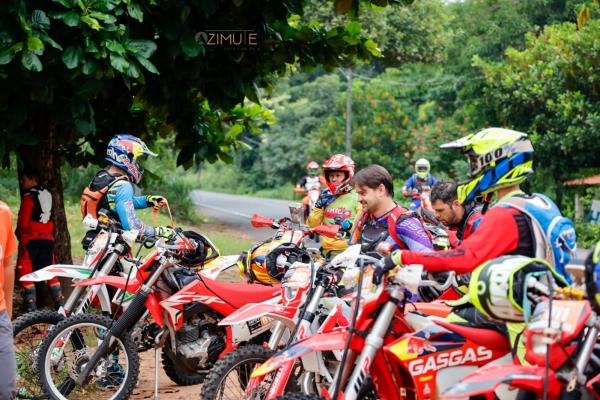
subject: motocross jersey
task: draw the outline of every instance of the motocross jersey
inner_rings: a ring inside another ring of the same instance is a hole
[[[422,264],[425,270],[434,271],[445,271],[454,270],[458,274],[470,273],[484,262],[503,255],[521,255],[534,258],[536,246],[533,230],[532,222],[527,215],[514,208],[494,206],[485,214],[476,230],[457,247],[448,251],[424,252],[402,251],[401,258],[402,264]]]
[[[315,207],[311,212],[307,220],[307,224],[311,229],[322,224],[331,225],[341,225],[343,221],[348,220],[354,225],[357,215],[361,210],[361,206],[358,202],[358,196],[354,191],[338,196],[329,204],[324,209]],[[324,251],[338,251],[346,249],[348,245],[347,239],[330,238],[323,235],[322,240],[322,246]],[[326,195],[330,192],[327,190],[323,193]]]
[[[437,181],[435,177],[429,175],[424,179],[420,178],[417,174],[413,174],[405,183],[403,190],[403,195],[406,197],[412,197],[414,189],[417,189],[418,193],[421,194],[423,186],[427,186],[432,187]],[[412,210],[416,210],[421,206],[421,202],[420,198],[416,197],[415,199],[413,196],[411,207]]]
[[[138,230],[140,236],[150,236],[155,234],[155,229],[151,226],[145,225],[136,214],[135,209],[140,209],[149,207],[145,196],[134,196],[134,189],[132,184],[126,180],[119,180],[112,185],[106,195],[110,211],[116,214],[121,224],[125,230]]]

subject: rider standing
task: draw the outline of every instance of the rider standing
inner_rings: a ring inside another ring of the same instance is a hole
[[[396,204],[393,198],[394,191],[392,177],[384,167],[377,165],[370,165],[357,173],[352,180],[352,184],[357,192],[359,201],[362,206],[363,213],[353,232],[351,243],[374,244],[383,240],[391,243],[394,249],[409,249],[417,251],[426,251],[432,249],[432,243],[421,222],[416,218],[414,213]]]
[[[322,224],[329,225],[339,225],[343,231],[351,228],[360,209],[356,192],[353,191],[349,183],[354,174],[354,163],[351,158],[342,154],[335,154],[328,158],[323,164],[323,169],[327,186],[322,192],[307,220],[307,225],[312,228],[316,227]],[[348,240],[340,238],[330,238],[323,235],[322,240],[323,253],[328,257],[334,256],[344,250],[348,247]]]
[[[19,241],[19,249],[17,263],[17,278],[50,265],[54,263],[54,224],[51,217],[52,211],[52,197],[49,191],[39,184],[37,174],[31,171],[23,171],[20,180],[20,185],[23,192],[17,222],[16,235]],[[19,282],[24,289],[24,307],[27,312],[37,310],[36,299],[36,288],[34,282]],[[64,306],[64,299],[58,278],[54,277],[48,283],[52,297],[58,307]]]
[[[154,156],[158,155],[151,152],[143,141],[134,136],[126,134],[120,134],[113,137],[109,143],[105,160],[111,164],[108,168],[98,172],[83,193],[81,207],[84,218],[88,213],[97,218],[96,211],[102,208],[109,210],[114,218],[119,221],[125,230],[139,230],[139,237],[156,235],[169,238],[173,236],[174,232],[170,227],[154,227],[144,224],[136,214],[135,209],[165,206],[166,202],[165,198],[157,195],[139,196],[134,195],[134,184],[138,185],[142,178],[144,170],[141,166],[141,160],[147,156]]]
[[[421,158],[415,162],[415,172],[406,182],[402,190],[403,196],[412,198],[412,202],[410,208],[413,211],[418,209],[421,205],[421,201],[420,197],[424,190],[430,189],[437,181],[430,173],[430,164],[428,160]]]
[[[461,241],[466,239],[477,229],[482,218],[482,206],[475,201],[467,203],[464,205],[459,202],[457,196],[457,187],[456,183],[450,182],[438,182],[431,188],[431,204],[437,218],[445,225],[455,232],[458,240]]]
[[[322,184],[323,179],[319,173],[319,166],[317,162],[312,161],[307,164],[306,171],[307,169],[307,174],[301,178],[299,185],[302,189],[306,192],[310,190],[320,190],[323,185]]]

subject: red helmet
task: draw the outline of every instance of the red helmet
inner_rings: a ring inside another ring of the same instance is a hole
[[[323,164],[324,173],[327,185],[333,194],[342,194],[352,190],[348,183],[354,174],[354,168],[355,166],[353,160],[348,156],[341,154],[334,154],[327,159]],[[345,173],[345,180],[336,186],[329,181],[329,172],[333,171],[340,171]]]

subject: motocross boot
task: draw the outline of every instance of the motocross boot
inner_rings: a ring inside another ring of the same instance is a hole
[[[32,288],[25,288],[23,298],[24,301],[23,306],[26,312],[30,312],[35,311],[37,310],[37,306],[36,302],[37,300],[36,295],[36,291],[35,287],[30,287]]]
[[[58,284],[50,286],[50,290],[52,297],[56,304],[57,308],[63,307],[65,303],[65,300],[63,294],[62,296],[62,292],[60,284]]]

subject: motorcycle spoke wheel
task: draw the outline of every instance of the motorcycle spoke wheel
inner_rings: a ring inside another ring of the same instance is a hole
[[[41,346],[49,331],[58,323],[65,318],[64,316],[54,311],[40,310],[25,314],[21,316],[13,321],[13,339],[17,370],[17,399],[43,399],[47,398],[39,382],[37,371],[37,359]]]
[[[113,338],[114,344],[109,355],[100,360],[82,385],[78,385],[76,381],[85,366],[100,345],[111,323],[110,319],[96,315],[78,315],[68,319],[57,325],[48,338],[40,352],[40,358],[38,362],[40,377],[45,392],[52,399],[122,399],[127,398],[133,389],[139,373],[139,361],[136,347],[128,335]]]

